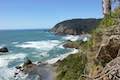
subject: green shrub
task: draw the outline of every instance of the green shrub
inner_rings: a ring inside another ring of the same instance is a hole
[[[120,7],[116,8],[115,8],[112,14],[112,17],[115,18],[120,18]]]
[[[102,26],[107,27],[115,25],[116,23],[114,19],[115,18],[113,18],[109,15],[107,15],[102,21],[102,23],[101,21]]]
[[[66,58],[62,61],[61,62],[58,67],[59,75],[57,76],[57,80],[85,80],[80,76],[85,73],[85,66],[87,63],[87,58],[86,54],[81,53],[80,55],[79,53],[77,54],[71,55]]]
[[[110,12],[112,13],[107,15],[106,15],[101,22],[100,25],[101,26],[107,27],[112,26],[118,24],[118,19],[120,19],[120,7],[117,8],[113,10],[115,11]]]

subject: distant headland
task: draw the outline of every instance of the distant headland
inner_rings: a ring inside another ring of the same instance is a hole
[[[97,27],[97,26],[101,20],[102,19],[89,18],[87,19],[76,19],[66,20],[59,23],[54,26],[50,31],[51,31],[57,34],[65,34],[74,35],[78,35],[84,33],[89,32],[93,29]]]

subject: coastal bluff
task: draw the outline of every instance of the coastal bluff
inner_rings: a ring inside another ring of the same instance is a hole
[[[64,35],[65,34],[74,35],[78,35],[84,33],[90,32],[92,30],[97,27],[97,26],[101,20],[101,19],[90,18],[88,19],[76,19],[66,20],[59,23],[54,26],[50,31],[55,33],[56,34]]]

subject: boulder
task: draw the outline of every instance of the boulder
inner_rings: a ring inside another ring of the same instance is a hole
[[[32,64],[32,61],[28,58],[27,57],[24,63],[23,66],[24,67],[28,65]]]
[[[0,47],[0,52],[8,52],[8,48],[6,47],[2,47],[1,49]]]
[[[72,48],[79,49],[79,45],[76,45],[71,43],[67,43],[62,46],[65,48]]]

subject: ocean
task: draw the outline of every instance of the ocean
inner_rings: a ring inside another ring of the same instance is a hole
[[[62,57],[69,55],[70,53],[75,51],[75,49],[64,48],[62,45],[63,45],[66,40],[72,38],[73,40],[73,37],[69,36],[65,36],[55,35],[55,34],[48,31],[48,30],[43,29],[37,30],[0,30],[0,47],[6,46],[9,50],[9,52],[7,53],[0,53],[0,80],[14,80],[13,76],[14,76],[15,67],[22,64],[24,61],[26,57],[27,57],[34,62],[41,61],[46,61],[50,63],[53,63]]]

